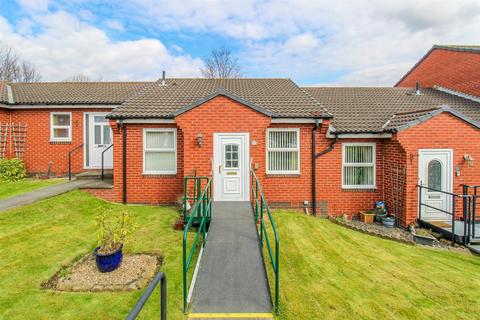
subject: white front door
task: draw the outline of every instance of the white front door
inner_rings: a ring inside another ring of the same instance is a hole
[[[421,149],[419,152],[419,184],[432,189],[448,192],[452,192],[453,174],[452,160],[453,152],[451,149]],[[451,212],[452,201],[450,196],[446,194],[432,190],[422,189],[422,202],[429,206]],[[452,217],[448,214],[426,206],[421,206],[421,216],[423,220],[429,220],[450,221]]]
[[[249,201],[249,137],[248,133],[214,133],[214,159],[213,163],[214,191],[214,201]]]
[[[108,148],[112,143],[112,132],[108,121],[105,117],[108,113],[85,113],[85,120],[86,131],[85,138],[85,168],[101,168],[101,164],[102,152]],[[113,168],[113,147],[104,152],[104,168],[110,169]]]

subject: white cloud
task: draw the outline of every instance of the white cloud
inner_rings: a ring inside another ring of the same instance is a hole
[[[142,30],[160,35],[166,31],[199,39],[192,47],[201,47],[202,35],[208,35],[209,39],[219,36],[232,42],[248,76],[291,77],[304,85],[326,80],[336,84],[379,85],[393,85],[434,43],[471,44],[480,43],[480,2],[476,0],[439,1],[435,0],[346,0],[342,1],[320,0],[269,0],[265,1],[193,0],[176,1],[164,0],[134,0],[126,2],[111,0],[108,6],[115,5],[114,17],[104,17],[93,11],[97,0],[75,1],[70,14],[60,13],[17,21],[16,26],[8,26],[16,31],[12,36],[28,57],[40,64],[47,76],[54,78],[66,72],[98,72],[93,76],[136,78],[157,74],[164,68],[171,69],[170,74],[196,75],[200,61],[187,55],[188,45],[171,44],[171,52],[159,40],[115,41],[92,23],[102,18],[107,29],[126,33],[133,24],[135,31]],[[43,0],[21,0],[26,8],[45,7]],[[62,8],[68,8],[69,0],[52,0],[54,6],[60,2]],[[39,24],[45,30],[32,36]],[[150,68],[144,64],[150,61],[154,64]],[[94,15],[88,20],[88,9]],[[117,52],[120,47],[129,52]]]
[[[29,11],[33,11],[35,12],[48,10],[48,6],[49,2],[48,0],[18,0],[17,2],[25,9]]]
[[[110,19],[106,21],[106,26],[111,29],[118,31],[123,31],[125,30],[123,25],[120,21],[116,20],[114,20]]]
[[[248,72],[265,76],[290,76],[297,80],[319,78],[329,74],[336,74],[334,82],[345,83],[356,81],[358,85],[391,85],[435,43],[480,43],[480,2],[476,0],[439,1],[435,0],[367,0],[333,1],[329,0],[237,1],[210,0],[206,2],[193,0],[177,1],[135,0],[129,9],[136,10],[139,24],[153,19],[162,30],[176,30],[196,32],[209,32],[235,39],[242,44],[240,56]]]
[[[74,74],[82,73],[93,78],[102,78],[106,80],[147,80],[157,79],[161,74],[162,70],[166,70],[168,76],[198,76],[201,61],[185,54],[181,55],[170,52],[163,43],[156,39],[146,39],[126,41],[115,41],[109,38],[105,32],[89,24],[79,21],[76,17],[64,12],[32,17],[28,23],[24,20],[22,24],[36,27],[41,29],[39,33],[16,32],[16,27],[9,24],[5,19],[0,16],[0,41],[12,46],[21,53],[24,59],[34,64],[39,70],[45,80],[62,80]]]

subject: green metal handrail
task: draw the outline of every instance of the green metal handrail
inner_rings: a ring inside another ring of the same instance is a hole
[[[211,178],[207,177],[185,177],[184,220],[188,215],[188,220],[185,226],[183,236],[183,289],[184,311],[186,314],[187,310],[187,297],[188,291],[187,276],[188,270],[191,264],[199,241],[200,235],[202,235],[202,247],[205,245],[207,224],[210,222],[212,213],[212,187]],[[187,253],[187,240],[188,232],[194,222],[198,224],[197,232],[188,254]],[[189,181],[194,181],[194,197],[188,197],[188,191]],[[189,213],[187,212],[186,205],[188,200],[195,200],[195,203]],[[205,185],[202,189],[202,181],[206,181]]]
[[[261,247],[263,248],[263,242],[265,241],[268,251],[272,268],[275,275],[275,297],[273,303],[275,312],[278,316],[279,308],[279,238],[276,226],[266,200],[258,178],[253,170],[251,168],[251,201],[255,216],[255,222],[260,221],[260,228],[258,232]],[[273,253],[268,233],[265,227],[264,213],[266,213],[272,227],[275,239],[275,252]]]

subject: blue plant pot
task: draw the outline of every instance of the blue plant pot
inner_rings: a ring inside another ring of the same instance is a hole
[[[387,216],[382,218],[382,223],[385,227],[389,227],[390,228],[394,227],[395,223],[395,219],[396,218]]]
[[[100,247],[95,248],[94,253],[94,254],[96,258],[96,263],[97,267],[100,272],[110,272],[116,270],[120,265],[122,261],[123,257],[122,251],[123,245],[123,243],[116,251],[108,254],[102,254],[98,253],[98,251]]]

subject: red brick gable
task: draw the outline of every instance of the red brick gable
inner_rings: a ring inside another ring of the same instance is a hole
[[[467,94],[480,97],[480,54],[474,52],[456,51],[434,48],[411,69],[395,86],[398,87],[414,87],[417,80],[421,87],[426,87],[430,88],[436,85]]]

